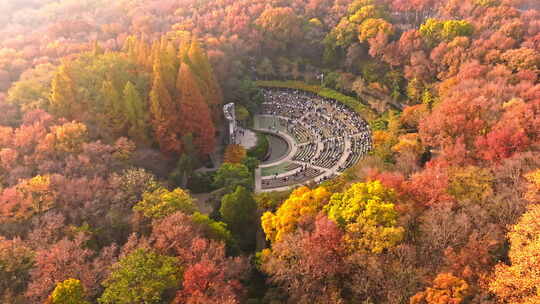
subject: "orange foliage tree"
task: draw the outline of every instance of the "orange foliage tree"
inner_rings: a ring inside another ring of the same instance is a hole
[[[180,68],[179,75],[177,82],[177,101],[180,107],[180,121],[184,134],[192,133],[193,137],[193,142],[201,154],[208,154],[213,151],[215,144],[215,128],[211,116],[209,107],[205,100],[192,69],[188,64],[182,64]]]
[[[428,287],[425,291],[415,294],[410,300],[410,304],[459,304],[464,302],[469,292],[469,286],[465,281],[448,273],[441,273],[434,279],[432,287]]]
[[[246,150],[241,145],[233,144],[227,146],[224,156],[224,162],[235,163],[241,163],[243,159],[245,159],[247,154]]]
[[[221,117],[222,91],[215,77],[207,55],[201,48],[196,37],[193,37],[191,45],[189,51],[188,50],[189,63],[194,73],[198,78],[200,88],[211,111],[213,121],[216,123],[220,121]]]
[[[170,93],[167,89],[161,74],[161,64],[158,58],[154,64],[154,71],[152,88],[150,92],[150,110],[152,118],[152,122],[156,139],[159,144],[161,151],[168,153],[181,153],[182,149],[182,140],[176,133],[176,128],[178,128],[177,115],[177,110],[173,103],[173,101]]]

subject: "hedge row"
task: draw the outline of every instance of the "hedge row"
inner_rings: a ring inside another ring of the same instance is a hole
[[[338,101],[352,109],[361,115],[364,119],[370,123],[378,118],[378,115],[369,107],[359,101],[355,98],[343,94],[334,90],[315,85],[311,85],[298,81],[256,81],[256,83],[259,87],[276,88],[281,88],[296,89],[314,93],[322,97],[332,99]]]
[[[268,152],[269,147],[269,143],[268,139],[266,135],[262,133],[257,133],[257,142],[256,146],[248,150],[247,155],[250,157],[254,157],[261,161],[263,161],[266,156]]]

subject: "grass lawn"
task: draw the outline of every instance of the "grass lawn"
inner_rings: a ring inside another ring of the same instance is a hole
[[[280,174],[290,171],[286,169],[290,164],[289,162],[285,162],[278,165],[270,167],[262,168],[261,169],[261,176],[270,176],[276,174]]]

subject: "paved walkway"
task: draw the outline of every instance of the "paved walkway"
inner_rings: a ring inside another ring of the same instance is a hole
[[[239,128],[240,129],[244,132],[242,136],[238,136],[237,139],[238,140],[240,145],[244,147],[247,151],[248,150],[256,146],[257,142],[257,138],[256,134],[252,131],[247,129]]]

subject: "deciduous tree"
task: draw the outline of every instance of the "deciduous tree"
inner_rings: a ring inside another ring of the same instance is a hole
[[[132,83],[128,81],[125,86],[123,91],[123,95],[125,106],[126,106],[125,111],[128,111],[125,115],[129,124],[128,135],[136,141],[144,144],[149,142],[148,135],[145,133],[149,130],[146,125],[147,123],[146,115],[147,117],[146,103],[141,96],[136,87]]]
[[[0,299],[4,301],[10,300],[7,298],[3,298],[8,296],[8,294],[14,295],[19,295],[25,291],[30,275],[30,271],[34,264],[34,253],[22,240],[18,238],[11,240],[0,237],[0,295],[1,293]]]
[[[328,202],[331,194],[323,186],[312,190],[306,187],[300,187],[293,191],[289,197],[278,209],[275,213],[269,212],[265,212],[260,220],[267,239],[273,242],[281,240],[285,235],[296,230],[299,225],[305,217],[313,217],[317,215]]]
[[[328,204],[323,208],[327,213],[329,218],[335,221],[346,231],[345,240],[348,245],[355,250],[362,250],[375,253],[380,253],[384,250],[395,246],[403,237],[404,229],[397,226],[397,222],[398,214],[394,207],[395,193],[392,189],[386,189],[378,180],[366,183],[357,183],[352,185],[342,193],[337,193],[332,196]]]
[[[241,164],[224,163],[217,171],[214,177],[214,182],[215,186],[219,187],[223,187],[228,191],[226,192],[231,192],[235,190],[237,186],[242,186],[248,189],[251,189],[253,184],[253,179],[252,175],[248,170],[248,169],[245,165]]]
[[[213,122],[217,124],[221,122],[222,110],[221,106],[223,102],[223,94],[220,86],[215,76],[207,55],[201,48],[196,37],[193,37],[191,45],[188,52],[189,62],[188,62],[192,68],[193,72],[198,76],[200,89],[204,96],[212,115]]]
[[[112,271],[108,278],[102,283],[105,289],[98,302],[104,304],[111,303],[125,304],[132,303],[161,303],[167,301],[167,292],[173,291],[182,279],[182,269],[177,258],[157,254],[149,249],[140,248],[119,260],[117,264],[113,265]]]
[[[167,89],[160,72],[160,62],[156,61],[154,64],[154,68],[152,88],[149,95],[150,97],[150,103],[149,107],[152,119],[152,123],[156,139],[159,144],[161,151],[170,154],[175,153],[177,154],[182,152],[182,143],[180,135],[177,133],[178,117],[179,113],[177,108],[173,103],[172,97]]]
[[[171,191],[161,187],[151,192],[147,192],[143,194],[143,199],[134,206],[134,210],[140,212],[146,217],[154,219],[160,219],[179,211],[183,212],[187,214],[191,214],[196,210],[193,200],[187,192],[179,188],[175,189]]]
[[[257,213],[257,205],[251,193],[245,188],[241,186],[238,186],[235,191],[222,197],[220,211],[221,217],[231,230],[236,237],[241,248],[247,251],[255,246],[255,231],[250,229],[246,229],[246,227],[255,227],[257,222],[255,218]]]
[[[517,224],[513,226],[508,235],[510,243],[509,259],[511,264],[502,264],[497,265],[493,280],[490,284],[489,289],[498,296],[501,301],[505,301],[510,303],[523,304],[534,303],[540,301],[540,296],[538,293],[538,286],[540,286],[540,278],[538,274],[540,271],[540,257],[537,255],[540,250],[540,223],[538,219],[540,215],[540,207],[532,205],[529,209],[521,218]]]
[[[69,71],[69,66],[66,64],[62,64],[56,73],[52,81],[51,88],[50,102],[52,110],[59,115],[71,119],[77,106],[76,93],[76,88],[75,83]]]
[[[76,279],[68,279],[64,281],[57,284],[56,287],[49,298],[47,303],[56,304],[86,304],[90,303],[85,300],[85,296],[84,289],[80,281]]]
[[[246,150],[241,146],[239,145],[233,144],[235,145],[228,145],[225,151],[224,160],[224,162],[233,163],[241,163],[244,158],[246,158],[247,154]]]
[[[342,288],[350,270],[346,264],[347,250],[343,238],[343,234],[336,223],[323,216],[316,219],[313,231],[301,229],[282,235],[279,240],[272,244],[272,250],[265,249],[260,257],[262,270],[270,275],[270,281],[276,284],[288,293],[291,300],[297,303],[340,303],[343,299]]]
[[[79,279],[90,297],[95,297],[100,290],[99,284],[107,275],[110,264],[114,262],[115,246],[104,248],[99,255],[87,248],[86,249],[84,244],[89,238],[79,235],[72,241],[65,239],[60,241],[49,248],[42,248],[36,252],[35,261],[36,265],[31,271],[31,279],[25,294],[31,302],[44,302],[54,289],[56,284],[70,278],[75,278]]]
[[[469,286],[465,281],[448,273],[441,273],[434,279],[432,287],[428,287],[424,292],[421,292],[412,297],[410,301],[411,304],[456,304],[465,303],[467,297],[469,292]]]
[[[177,98],[177,102],[180,108],[179,122],[183,130],[183,134],[191,133],[193,137],[193,141],[201,154],[206,155],[212,152],[215,145],[215,128],[211,116],[210,108],[204,98],[201,88],[198,83],[196,77],[191,68],[187,63],[181,64],[176,88],[178,92]]]
[[[195,304],[204,303],[231,303],[229,304],[241,303],[245,295],[245,289],[240,281],[246,278],[247,265],[245,259],[240,257],[232,258],[226,257],[224,244],[213,241],[209,241],[204,239],[197,238],[192,241],[189,251],[191,256],[188,261],[188,265],[184,274],[184,279],[182,283],[182,290],[178,291],[173,303],[177,304],[184,303],[191,303]]]

